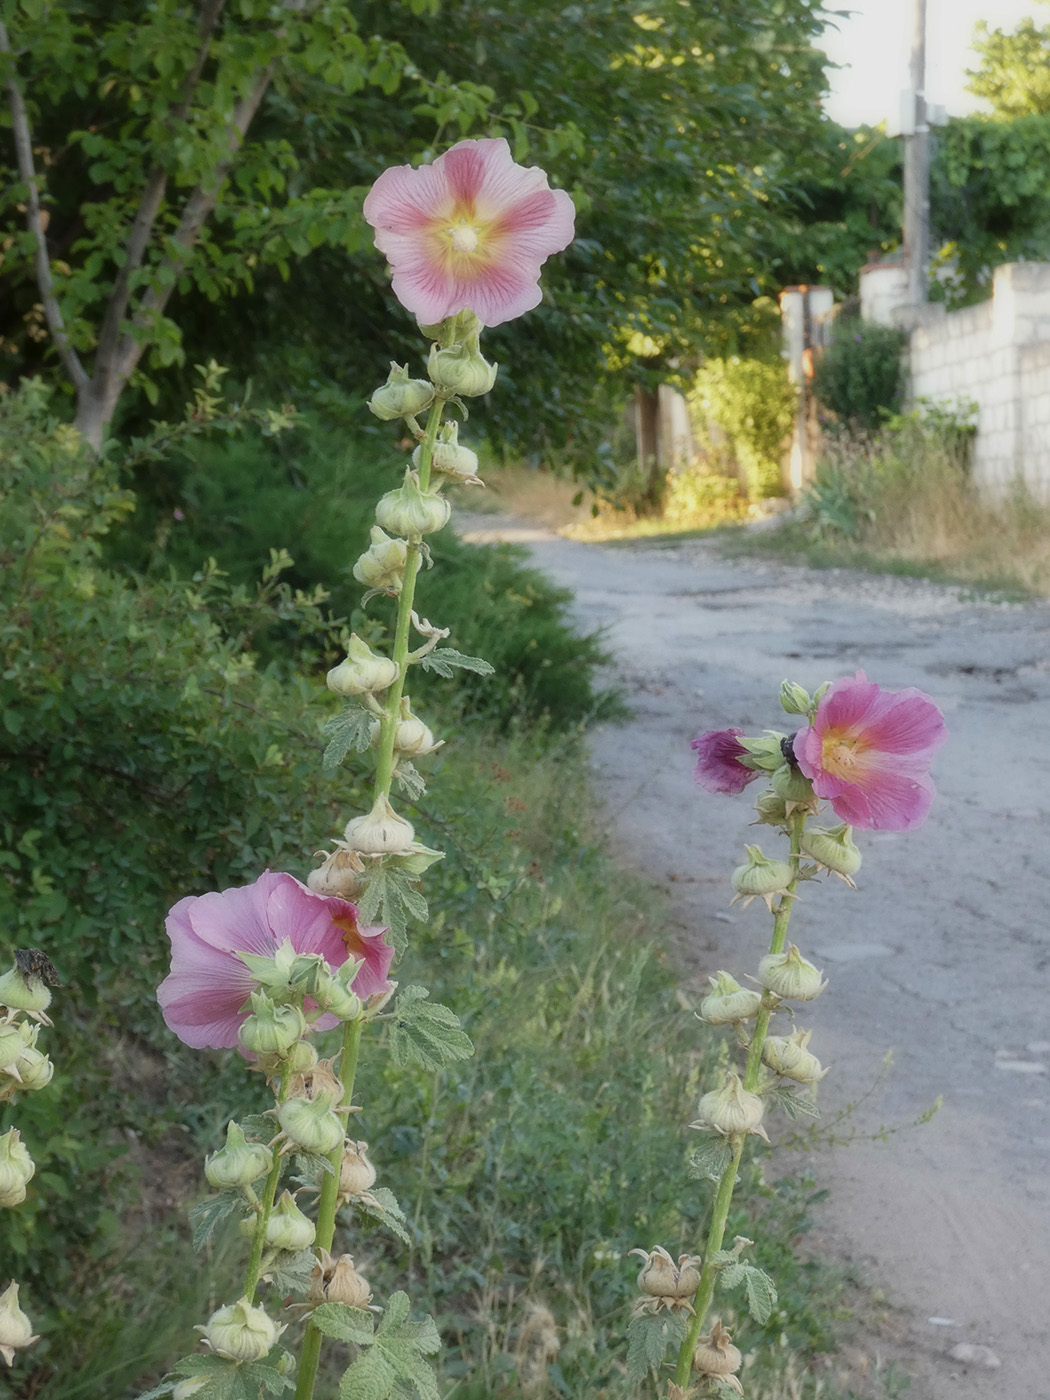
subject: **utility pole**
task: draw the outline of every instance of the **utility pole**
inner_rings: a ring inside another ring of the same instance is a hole
[[[928,301],[930,132],[925,91],[926,43],[926,0],[913,0],[913,34],[910,68],[911,99],[909,117],[911,130],[905,134],[904,198],[904,218],[903,239],[908,271],[909,305],[922,305]]]

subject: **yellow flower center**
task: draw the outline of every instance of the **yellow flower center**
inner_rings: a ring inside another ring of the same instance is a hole
[[[821,766],[828,772],[836,776],[847,780],[856,777],[855,769],[861,764],[863,753],[867,746],[860,737],[832,730],[824,736],[821,752]]]
[[[453,251],[460,254],[469,254],[475,252],[478,246],[478,234],[474,227],[461,223],[451,227],[447,230]]]

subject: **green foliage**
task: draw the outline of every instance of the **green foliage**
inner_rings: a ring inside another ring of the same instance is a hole
[[[751,498],[783,494],[780,464],[787,439],[793,427],[797,404],[797,392],[788,377],[784,361],[732,357],[725,359],[706,360],[697,374],[689,401],[697,434],[710,440],[712,424],[719,428],[726,441],[729,459],[735,461],[742,486]]]
[[[903,390],[903,370],[901,358],[906,340],[905,332],[843,315],[834,323],[834,338],[818,359],[813,382],[813,392],[819,404],[843,425],[853,430],[872,433],[900,408]]]
[[[430,1070],[438,1070],[450,1063],[470,1057],[475,1051],[469,1038],[461,1029],[458,1017],[446,1007],[429,1001],[429,992],[424,987],[408,986],[401,990],[395,1003],[388,1044],[394,1067],[403,1068],[414,1063]]]
[[[686,1320],[679,1313],[665,1312],[661,1314],[643,1313],[630,1319],[627,1328],[628,1347],[627,1366],[628,1384],[637,1385],[651,1372],[658,1372],[667,1357],[674,1358],[686,1336]]]
[[[335,636],[351,629],[379,644],[384,626],[392,629],[394,606],[381,598],[362,610],[360,585],[351,577],[352,564],[367,545],[377,497],[392,484],[403,461],[386,444],[390,430],[360,426],[361,404],[336,400],[327,421],[308,420],[300,433],[195,444],[193,454],[174,459],[162,475],[137,473],[138,507],[130,525],[111,541],[107,557],[154,578],[197,572],[210,557],[235,587],[257,579],[276,549],[295,557],[282,576],[305,598],[322,589],[334,617],[348,620],[328,638],[300,625],[294,613],[286,619],[262,611],[243,638],[263,659],[319,675],[342,658]],[[452,646],[437,648],[413,674],[412,698],[423,706],[453,690],[464,713],[482,715],[506,725],[527,717],[561,730],[612,708],[612,696],[597,696],[592,675],[604,657],[598,636],[579,637],[567,622],[569,596],[524,563],[524,552],[511,546],[464,546],[450,528],[430,538],[436,565],[424,574],[420,587],[424,611],[435,624],[453,626]],[[365,739],[340,730],[332,755]],[[332,739],[346,720],[332,717]],[[348,417],[350,429],[331,419]]]
[[[1038,26],[1032,18],[1024,17],[1013,32],[990,28],[984,20],[977,21],[972,46],[980,57],[979,68],[968,71],[968,91],[990,102],[995,117],[1006,120],[1031,115],[1050,115],[1050,25]]]

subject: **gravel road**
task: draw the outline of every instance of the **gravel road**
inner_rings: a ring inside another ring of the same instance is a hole
[[[866,1095],[888,1050],[895,1066],[853,1116],[861,1135],[913,1120],[943,1094],[942,1111],[926,1126],[824,1150],[812,1165],[832,1196],[820,1210],[821,1247],[856,1265],[893,1306],[866,1318],[857,1339],[858,1364],[875,1366],[892,1355],[911,1376],[913,1400],[1050,1400],[1050,604],[1001,605],[923,581],[725,559],[714,543],[585,545],[524,524],[473,515],[459,525],[469,540],[520,540],[544,570],[575,593],[574,615],[582,629],[603,628],[634,718],[598,729],[591,742],[593,768],[612,843],[627,862],[671,890],[676,940],[696,981],[722,967],[740,974],[753,969],[769,935],[763,907],[730,908],[729,872],[751,840],[749,793],[735,799],[707,795],[692,781],[689,739],[709,728],[789,728],[775,695],[786,676],[808,688],[861,669],[888,689],[916,685],[931,694],[946,714],[951,736],[934,761],[938,796],[928,823],[912,834],[865,833],[858,893],[836,881],[803,890],[790,933],[832,983],[802,1023],[814,1027],[813,1048],[831,1071],[821,1088],[824,1119]],[[960,1360],[950,1354],[960,1346],[981,1349]]]

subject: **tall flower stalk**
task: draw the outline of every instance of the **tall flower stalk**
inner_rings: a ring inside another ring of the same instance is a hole
[[[680,1256],[677,1267],[666,1249],[638,1250],[646,1261],[638,1278],[641,1294],[629,1326],[628,1376],[637,1383],[650,1369],[658,1373],[668,1350],[675,1354],[670,1396],[743,1394],[737,1375],[744,1360],[718,1316],[708,1321],[716,1293],[744,1285],[752,1316],[765,1323],[777,1303],[774,1281],[743,1257],[751,1242],[740,1237],[726,1250],[725,1232],[747,1137],[753,1133],[768,1141],[764,1124],[769,1109],[779,1107],[792,1116],[815,1112],[816,1085],[827,1072],[809,1048],[810,1030],[773,1033],[775,1016],[816,999],[827,986],[821,974],[786,937],[800,884],[834,875],[852,887],[862,861],[853,830],[909,830],[925,818],[934,794],[928,768],[947,731],[935,703],[919,691],[886,692],[860,674],[821,687],[812,697],[797,684],[785,682],[779,693],[783,710],[806,721],[793,735],[772,731],[751,739],[738,728],[707,732],[693,741],[697,782],[709,792],[734,796],[758,778],[770,784],[756,799],[757,820],[788,838],[786,859],[769,856],[757,845],[746,846],[746,861],[733,872],[734,902],[764,904],[773,921],[770,945],[750,980],[762,990],[748,990],[725,970],[712,977],[699,1014],[710,1024],[732,1027],[743,1055],[743,1067],[727,1069],[722,1084],[701,1096],[695,1129],[702,1137],[691,1161],[696,1175],[715,1188],[702,1255]],[[823,798],[841,821],[834,827],[808,825],[820,813]]]
[[[376,418],[406,425],[418,442],[402,482],[381,497],[367,547],[353,566],[367,602],[380,595],[397,600],[389,656],[351,635],[345,659],[328,673],[327,685],[344,703],[326,726],[325,770],[333,775],[350,752],[375,756],[371,809],[351,816],[305,884],[287,874],[264,872],[251,886],[180,899],[167,918],[173,968],[157,992],[168,1026],[191,1047],[239,1047],[275,1092],[272,1110],[228,1125],[226,1146],[206,1160],[205,1175],[218,1194],[195,1211],[198,1246],[225,1215],[239,1213],[250,1243],[242,1297],[218,1309],[199,1330],[208,1353],[184,1357],[151,1396],[174,1395],[176,1400],[294,1391],[295,1400],[312,1400],[325,1337],[352,1344],[354,1356],[339,1393],[382,1400],[411,1386],[426,1400],[437,1391],[428,1360],[440,1343],[432,1320],[409,1321],[409,1299],[398,1291],[378,1304],[349,1253],[335,1254],[340,1208],[410,1244],[409,1224],[366,1153],[367,1144],[348,1138],[362,1035],[385,1022],[386,1046],[398,1065],[416,1060],[432,1071],[473,1051],[452,1010],[431,1004],[427,990],[390,981],[391,960],[405,951],[410,923],[428,916],[421,880],[442,854],[418,841],[412,822],[393,806],[403,795],[416,802],[426,785],[414,763],[441,745],[412,707],[407,684],[414,665],[448,676],[457,668],[490,674],[489,664],[443,644],[451,629],[432,625],[415,608],[420,569],[433,563],[429,540],[447,524],[452,509],[442,490],[449,482],[480,484],[476,454],[459,442],[456,414],[466,417],[465,400],[489,392],[497,374],[479,348],[483,329],[521,314],[539,302],[539,266],[573,237],[573,203],[540,172],[514,164],[505,140],[464,141],[421,170],[399,167],[383,172],[364,204],[378,247],[390,257],[395,295],[419,318],[430,345],[424,379],[395,364],[368,404]],[[331,1060],[320,1059],[314,1035],[341,1024],[342,1048]],[[305,1316],[297,1354],[284,1348]],[[316,1194],[315,1220],[301,1208],[310,1190]],[[281,1308],[289,1293],[303,1300]]]

